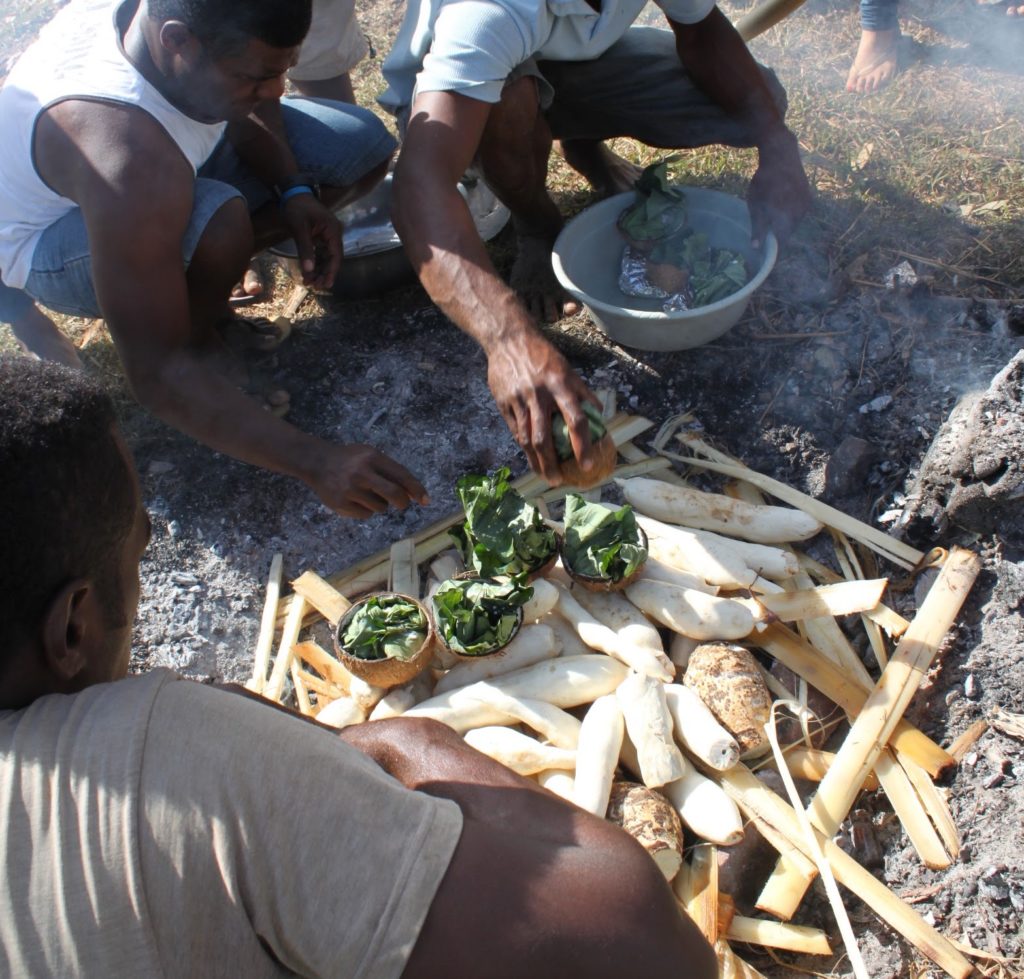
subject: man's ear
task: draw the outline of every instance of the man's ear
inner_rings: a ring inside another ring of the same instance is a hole
[[[192,48],[198,48],[199,41],[185,23],[177,20],[169,20],[160,25],[159,35],[161,46],[171,54],[191,60]]]
[[[95,585],[87,579],[79,578],[67,583],[54,595],[45,613],[42,632],[43,652],[46,666],[61,684],[71,684],[89,663],[88,650],[96,638],[95,603]]]

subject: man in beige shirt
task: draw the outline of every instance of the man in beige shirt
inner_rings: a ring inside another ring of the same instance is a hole
[[[714,976],[715,958],[645,852],[619,829],[559,800],[474,751],[440,724],[399,718],[333,731],[234,691],[191,683],[166,670],[127,678],[132,624],[139,596],[139,563],[151,529],[109,400],[80,374],[52,364],[0,357],[0,512],[4,530],[0,578],[0,807],[6,824],[0,842],[0,976],[349,977],[530,977]]]

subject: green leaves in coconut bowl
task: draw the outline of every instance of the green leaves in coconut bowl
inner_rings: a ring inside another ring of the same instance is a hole
[[[602,591],[619,590],[638,574],[648,555],[646,535],[638,525],[632,507],[627,505],[615,510],[599,504],[592,504],[575,494],[569,494],[566,498],[564,519],[564,533],[561,550],[562,561],[567,571],[573,579],[589,590]]]
[[[434,643],[433,629],[425,609],[418,601],[398,593],[386,593],[365,598],[353,605],[340,621],[335,636],[335,646],[341,661],[354,674],[378,686],[390,687],[411,679],[429,663]]]
[[[553,530],[546,525],[540,512],[514,489],[509,481],[510,470],[504,466],[490,476],[466,475],[458,480],[456,487],[466,515],[465,523],[449,531],[468,566],[481,576],[535,574],[554,561],[557,554],[557,539]]]
[[[514,637],[522,622],[522,606],[533,596],[533,588],[526,584],[524,575],[517,578],[499,579],[485,577],[452,579],[441,584],[433,598],[435,623],[439,635],[447,647],[458,656],[475,657],[488,655],[499,651]]]

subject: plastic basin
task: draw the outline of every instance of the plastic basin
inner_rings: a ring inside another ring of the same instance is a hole
[[[743,288],[715,303],[693,309],[668,312],[661,310],[662,300],[627,296],[617,286],[625,242],[615,227],[618,216],[635,198],[633,191],[614,196],[586,209],[567,223],[554,244],[552,259],[554,273],[567,292],[585,305],[595,325],[620,345],[648,351],[669,351],[701,346],[725,334],[742,316],[754,291],[762,284],[774,266],[777,256],[777,242],[770,232],[759,250],[751,246],[751,226],[745,200],[708,189],[681,187],[686,193],[689,225],[709,236],[711,246],[739,251],[754,274]]]

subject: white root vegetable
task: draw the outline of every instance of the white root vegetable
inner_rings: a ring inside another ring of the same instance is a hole
[[[663,481],[640,477],[628,479],[617,479],[626,500],[642,513],[662,521],[744,538],[749,541],[771,544],[808,539],[820,531],[823,525],[819,521],[799,510],[779,506],[747,503],[721,494],[707,493]]]
[[[699,773],[691,765],[684,777],[663,787],[662,791],[679,814],[683,822],[698,836],[710,843],[726,846],[737,844],[744,836],[742,818],[734,801],[716,784]]]
[[[607,813],[607,818],[621,827],[638,841],[650,855],[667,880],[672,881],[682,866],[682,849],[683,831],[678,813],[661,793],[633,783],[616,781],[613,785]]]
[[[560,644],[562,657],[567,657],[593,654],[593,650],[583,642],[574,628],[559,612],[557,607],[537,622],[551,628]]]
[[[343,697],[331,702],[316,714],[316,720],[324,724],[340,729],[366,721],[366,714],[351,697]]]
[[[654,650],[659,653],[664,653],[664,647],[659,632],[641,611],[622,594],[611,592],[591,592],[581,588],[573,589],[572,595],[586,611],[596,620],[609,628],[625,641]]]
[[[371,712],[387,692],[386,688],[376,686],[371,684],[359,677],[352,675],[349,686],[349,697],[353,699],[366,716]]]
[[[523,606],[523,623],[533,623],[552,610],[558,602],[558,593],[553,584],[542,578],[537,578],[530,582],[533,589],[533,595]]]
[[[656,581],[638,580],[627,586],[626,593],[629,599],[644,612],[665,626],[696,639],[738,639],[747,636],[754,627],[754,617],[748,608],[740,602]]]
[[[439,583],[451,578],[465,570],[465,565],[457,551],[449,550],[440,554],[429,566],[429,572]]]
[[[545,625],[524,625],[501,653],[472,660],[460,660],[438,681],[434,689],[434,694],[441,694],[458,687],[511,672],[560,655],[561,646],[551,627]]]
[[[427,670],[403,685],[393,688],[386,693],[368,715],[370,720],[386,719],[400,716],[418,703],[430,697],[432,693],[432,681]]]
[[[574,770],[577,756],[574,751],[543,745],[528,736],[506,727],[483,727],[465,732],[465,741],[477,750],[522,775],[531,775],[547,769]]]
[[[665,694],[665,684],[633,671],[623,680],[616,693],[630,739],[636,747],[641,777],[645,785],[651,788],[659,787],[682,777],[686,769],[686,763],[673,735],[673,719],[668,709]]]
[[[603,818],[607,809],[611,789],[624,736],[624,722],[621,708],[615,695],[609,694],[596,699],[590,707],[583,719],[577,751],[573,801],[583,809]]]
[[[678,684],[670,684],[665,687],[666,702],[673,721],[676,735],[689,752],[715,769],[724,771],[732,767],[739,761],[740,751],[735,739],[717,720],[710,710],[693,690]]]
[[[676,667],[677,671],[686,669],[690,656],[695,648],[699,645],[700,641],[677,632],[673,632],[668,651],[669,658]]]
[[[557,585],[559,592],[559,610],[576,630],[582,640],[590,647],[604,652],[637,671],[663,681],[670,681],[674,675],[672,665],[665,654],[623,639],[588,613],[562,585]]]
[[[699,532],[671,526],[652,519],[638,515],[636,519],[648,536],[649,557],[669,566],[696,575],[708,583],[729,588],[745,588],[751,585],[756,577],[739,553],[732,547],[698,536]]]
[[[537,773],[536,778],[541,786],[569,802],[574,802],[574,793],[575,779],[573,773],[567,771],[554,769],[548,769]]]
[[[661,581],[679,586],[706,592],[713,595],[718,594],[720,588],[716,585],[709,584],[697,574],[674,567],[649,555],[647,560],[643,565],[638,576],[638,580],[647,579]]]
[[[560,708],[541,700],[518,697],[508,694],[489,683],[483,682],[475,685],[474,692],[485,702],[504,713],[509,719],[528,726],[554,746],[570,750],[576,750],[579,738],[581,723],[578,719]]]
[[[556,658],[492,679],[489,684],[515,697],[540,700],[565,709],[589,702],[614,691],[627,673],[626,667],[608,656],[591,654],[584,656]],[[481,692],[472,684],[431,698],[408,711],[406,716],[433,718],[461,732],[474,727],[504,723],[507,716],[481,699]]]
[[[692,532],[709,547],[731,547],[740,557],[749,569],[758,575],[774,580],[783,580],[800,572],[799,561],[792,552],[778,547],[731,538],[726,538],[708,531],[697,530]]]

